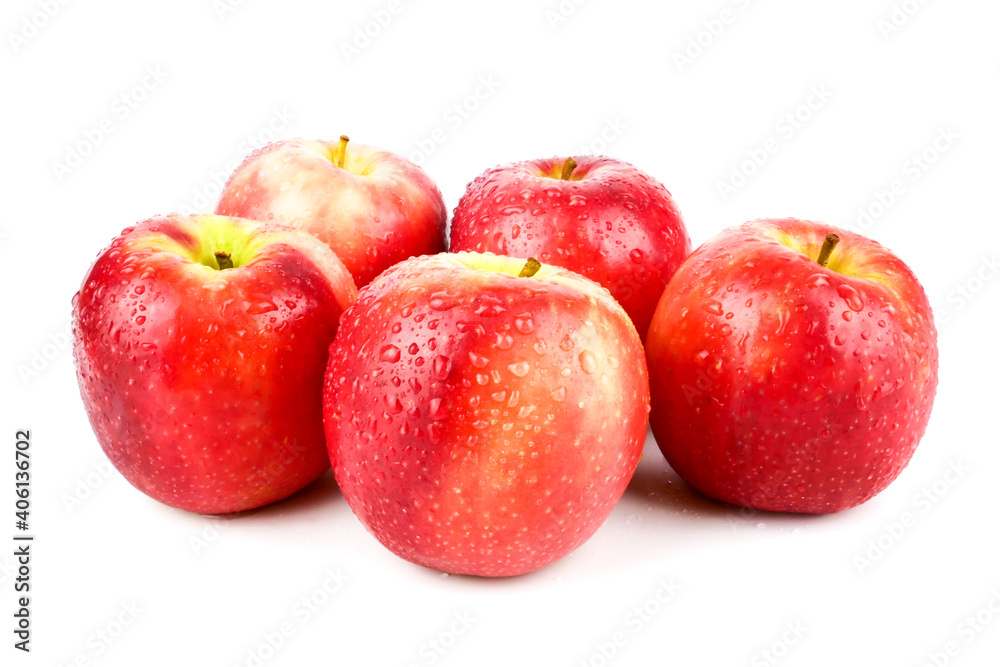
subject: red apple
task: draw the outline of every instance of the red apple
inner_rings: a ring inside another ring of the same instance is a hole
[[[693,487],[719,500],[756,509],[808,513],[832,513],[863,503],[884,489],[908,463],[928,423],[937,382],[936,333],[928,300],[914,273],[891,252],[868,238],[820,223],[790,219],[757,220],[725,231],[695,251],[679,270],[660,299],[646,343],[652,395],[651,425],[657,442],[673,469]]]
[[[359,293],[359,301],[345,315],[332,347],[324,392],[327,439],[338,483],[353,512],[387,548],[409,561],[447,572],[488,576],[515,575],[535,570],[571,552],[594,533],[620,498],[640,458],[647,428],[648,383],[641,343],[625,312],[600,285],[553,265],[485,254],[460,253],[414,258],[392,268]]]
[[[249,156],[227,181],[216,210],[217,214],[278,222],[309,232],[327,244],[345,264],[359,287],[365,285],[385,269],[411,256],[441,252],[445,249],[445,228],[447,213],[440,191],[420,167],[393,153],[368,146],[348,142],[345,136],[339,142],[291,140],[271,144]]]
[[[573,270],[605,286],[630,316],[640,336],[644,339],[661,291],[691,250],[690,241],[679,212],[669,192],[660,183],[629,164],[607,157],[588,156],[528,161],[489,169],[470,184],[454,212],[451,230],[451,250],[489,252],[520,257],[533,257]]]
[[[173,215],[153,218],[125,230],[99,255],[74,299],[74,352],[83,402],[98,441],[115,467],[139,490],[169,506],[209,514],[243,511],[282,499],[309,484],[330,467],[323,433],[321,395],[327,352],[342,312],[353,303],[357,292],[345,267],[327,247],[308,234],[277,225],[206,215],[193,217]]]

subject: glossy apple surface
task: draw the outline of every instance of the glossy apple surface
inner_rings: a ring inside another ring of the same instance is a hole
[[[345,140],[341,141],[312,141],[297,139],[274,143],[250,155],[232,175],[224,188],[216,213],[284,224],[309,232],[328,245],[345,264],[360,288],[388,267],[411,256],[438,253],[445,249],[445,228],[447,213],[440,191],[420,167],[394,153]]]
[[[563,269],[544,264],[533,277],[519,277],[526,260],[460,252],[412,259],[392,268],[359,293],[359,302],[345,314],[332,348],[324,391],[327,438],[337,480],[351,508],[375,537],[396,554],[415,563],[452,573],[503,576],[526,573],[555,561],[586,541],[606,518],[622,494],[640,458],[647,426],[648,382],[641,343],[627,315],[601,286]]]
[[[97,440],[115,467],[140,491],[169,506],[210,514],[247,510],[284,498],[307,485],[329,468],[323,429],[321,395],[328,346],[333,339],[341,313],[354,301],[357,292],[346,269],[328,248],[308,234],[275,225],[208,215],[155,217],[125,230],[97,257],[74,300],[74,353],[83,401]]]
[[[863,503],[884,489],[908,463],[928,423],[937,382],[936,332],[928,299],[913,272],[889,250],[862,236],[819,223],[792,219],[758,220],[727,230],[696,250],[677,273],[662,296],[646,341],[652,400],[651,423],[656,440],[673,469],[691,485],[716,499],[756,509],[808,513],[832,513]],[[828,233],[840,237],[824,267],[817,261]]]
[[[605,286],[631,317],[640,336],[644,339],[660,294],[691,248],[686,228],[671,195],[659,182],[627,163],[607,157],[583,156],[528,161],[489,169],[470,184],[454,212],[451,229],[451,250],[488,252],[519,257],[532,257],[575,271]]]

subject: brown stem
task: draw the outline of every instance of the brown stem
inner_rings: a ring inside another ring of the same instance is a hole
[[[821,266],[826,266],[835,247],[836,247],[840,240],[839,235],[832,233],[828,233],[825,238],[818,257],[816,261]]]
[[[571,176],[577,165],[576,161],[571,157],[566,159],[563,165],[560,177],[561,180],[569,180]]]
[[[532,277],[539,271],[542,265],[536,258],[528,258],[524,266],[518,275],[518,277]]]
[[[220,270],[223,270],[233,268],[234,265],[231,256],[231,254],[224,252],[219,251],[214,253],[216,259]]]
[[[345,135],[341,135],[339,142],[339,149],[337,161],[337,167],[343,168],[345,163],[346,155],[347,145],[349,141],[349,137]]]

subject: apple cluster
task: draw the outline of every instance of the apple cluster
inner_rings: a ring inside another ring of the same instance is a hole
[[[694,251],[674,199],[661,183],[620,159],[590,156],[534,160],[490,169],[470,183],[449,222],[440,190],[418,166],[390,152],[340,141],[281,140],[249,155],[229,179],[214,214],[156,216],[124,230],[97,256],[73,302],[74,355],[83,402],[98,441],[116,469],[137,489],[166,505],[204,514],[236,513],[280,500],[307,486],[331,467],[351,510],[384,546],[414,563],[452,573],[502,577],[534,571],[573,551],[600,527],[624,492],[642,455],[648,425],[672,468],[695,489],[724,502],[768,511],[831,513],[860,504],[884,489],[908,463],[928,423],[937,380],[936,333],[929,303],[913,272],[875,241],[821,223],[769,218],[730,228]]]

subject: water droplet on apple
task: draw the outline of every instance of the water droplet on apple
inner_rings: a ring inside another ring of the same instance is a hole
[[[265,314],[276,310],[279,308],[273,302],[265,300],[250,305],[247,309],[247,314],[256,315]]]
[[[442,291],[432,294],[429,303],[431,308],[438,311],[446,311],[457,306],[460,298],[456,295],[452,295],[445,291]]]
[[[828,286],[830,284],[827,276],[821,273],[816,273],[809,277],[805,283],[806,287],[811,289]]]
[[[530,370],[530,364],[525,361],[521,361],[508,365],[508,370],[517,377],[524,377]]]
[[[402,412],[404,408],[401,402],[397,396],[386,394],[384,400],[389,411],[393,414],[398,414]]]
[[[523,313],[515,317],[514,324],[516,330],[524,335],[531,334],[534,330],[534,323],[532,317],[529,313]]]
[[[398,347],[390,344],[382,347],[380,351],[380,360],[393,363],[399,361],[401,355]]]
[[[565,386],[559,386],[557,389],[550,393],[550,397],[557,402],[561,402],[565,401],[567,395],[567,391]]]
[[[483,368],[490,363],[490,359],[482,355],[477,354],[475,351],[470,350],[468,354],[470,360],[473,365],[478,368]]]
[[[703,309],[711,314],[718,316],[723,315],[723,309],[722,305],[718,300],[710,299],[705,301],[703,305]]]
[[[443,355],[438,355],[433,359],[432,366],[432,371],[435,378],[440,381],[444,381],[448,379],[451,369],[451,362],[449,358]]]
[[[845,283],[841,283],[837,289],[838,295],[843,298],[847,305],[852,311],[859,312],[863,309],[864,305],[859,293],[852,287]]]
[[[513,346],[514,341],[513,337],[507,332],[496,332],[496,339],[494,344],[498,349],[505,350]]]
[[[593,353],[588,350],[584,350],[579,354],[578,358],[580,365],[583,371],[588,374],[592,374],[596,369],[597,365],[597,361]]]
[[[448,409],[443,404],[443,400],[439,397],[438,397],[431,400],[428,407],[428,418],[438,420],[448,417],[450,413]]]

